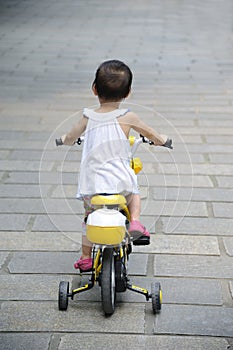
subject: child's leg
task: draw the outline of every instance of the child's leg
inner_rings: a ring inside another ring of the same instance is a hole
[[[83,222],[82,227],[83,230],[82,235],[82,259],[92,258],[91,257],[92,247],[92,243],[87,239],[86,234],[86,224],[87,223]],[[92,206],[91,205],[91,198],[90,196],[86,196],[83,201],[85,212],[85,218],[94,210]]]
[[[140,195],[138,194],[132,194],[127,196],[127,202],[128,208],[130,213],[131,221],[136,220],[138,220],[139,222],[141,207],[141,202]]]
[[[132,194],[128,196],[127,197],[127,203],[130,214],[130,226],[129,231],[132,236],[133,236],[134,240],[134,244],[139,245],[145,245],[150,243],[150,235],[149,233],[144,226],[140,223],[139,218],[140,218],[141,202],[140,195],[138,194]]]
[[[92,249],[92,245],[84,234],[82,236],[82,259],[92,258],[91,257]]]
[[[82,256],[74,263],[74,267],[83,271],[89,271],[92,267],[92,261],[91,257],[92,249],[92,243],[87,239],[86,234],[86,225],[85,220],[82,225]],[[88,198],[84,198],[85,217],[93,211],[93,208],[91,208],[90,200],[89,196]]]

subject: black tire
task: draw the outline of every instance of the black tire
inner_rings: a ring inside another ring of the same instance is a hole
[[[59,310],[65,311],[66,309],[67,311],[68,303],[69,285],[69,282],[63,281],[61,281],[59,285],[58,303]]]
[[[104,311],[106,315],[112,315],[114,312],[115,308],[116,296],[115,275],[115,265],[114,260],[113,248],[105,248],[103,252],[102,262],[101,283],[101,292],[102,306]]]
[[[161,287],[159,282],[152,282],[151,287],[152,306],[152,307],[154,315],[155,314],[160,312],[162,304],[162,292]]]

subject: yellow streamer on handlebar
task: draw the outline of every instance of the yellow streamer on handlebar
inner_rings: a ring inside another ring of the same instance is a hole
[[[131,159],[130,163],[130,167],[134,170],[135,174],[137,174],[142,170],[143,166],[141,161],[139,157]],[[130,147],[131,146],[133,146],[135,142],[136,137],[134,136],[129,136]]]

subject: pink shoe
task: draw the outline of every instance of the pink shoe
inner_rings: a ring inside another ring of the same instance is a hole
[[[140,222],[141,221],[134,220],[130,222],[130,225],[129,232],[133,239],[133,244],[136,245],[146,245],[150,244],[150,234],[146,229]]]
[[[74,268],[76,269],[80,269],[80,271],[82,271],[87,272],[92,270],[93,260],[92,258],[88,258],[84,259],[81,257],[79,257],[81,258],[74,263]]]

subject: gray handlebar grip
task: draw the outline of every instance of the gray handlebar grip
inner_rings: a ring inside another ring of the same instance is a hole
[[[172,139],[170,139],[168,138],[166,142],[165,142],[163,146],[168,148],[173,149],[172,143]]]
[[[56,146],[60,146],[63,145],[63,142],[61,138],[55,140],[56,144]]]

